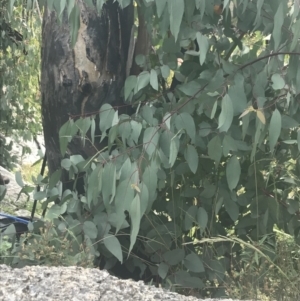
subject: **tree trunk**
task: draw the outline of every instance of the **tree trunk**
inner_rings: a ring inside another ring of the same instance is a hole
[[[73,50],[70,44],[70,30],[65,10],[61,25],[57,20],[56,13],[45,9],[42,37],[42,70],[41,75],[42,107],[42,116],[45,142],[48,165],[50,175],[59,168],[62,157],[59,144],[59,129],[70,118],[78,119],[83,116],[96,115],[103,104],[108,103],[115,107],[122,104],[121,90],[125,82],[126,64],[131,31],[133,24],[133,6],[131,5],[122,10],[117,1],[108,0],[103,6],[101,14],[97,14],[96,9],[88,7],[83,0],[79,0],[80,14],[80,24],[77,41]],[[75,138],[68,144],[68,151],[69,155],[80,154],[85,158],[95,154],[97,148],[87,141],[83,147],[80,138]]]

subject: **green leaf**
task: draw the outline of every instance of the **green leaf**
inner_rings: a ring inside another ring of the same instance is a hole
[[[119,260],[122,265],[123,262],[123,255],[121,245],[119,241],[116,237],[112,235],[107,234],[103,237],[103,241],[106,248]]]
[[[130,215],[131,221],[131,225],[130,242],[129,253],[131,252],[136,241],[137,236],[139,232],[141,217],[140,199],[138,194],[136,194],[136,195],[132,202],[129,213]]]
[[[183,261],[184,260],[185,254],[185,253],[184,249],[174,249],[169,251],[168,251],[163,254],[163,259],[167,264],[173,266],[171,265],[176,265]]]
[[[170,73],[170,67],[167,65],[163,65],[161,68],[161,72],[164,79],[167,79],[169,77]]]
[[[239,213],[239,209],[237,204],[229,197],[225,197],[224,200],[224,202],[225,208],[230,217],[234,222],[238,219]]]
[[[203,35],[198,31],[196,35],[198,46],[199,44],[200,58],[200,65],[203,65],[204,61],[205,63],[207,53],[209,48],[209,41],[207,37]]]
[[[62,160],[61,163],[61,167],[62,167],[67,170],[69,170],[72,164],[70,160],[71,159],[66,158]]]
[[[184,219],[185,226],[185,230],[189,231],[193,226],[193,224],[195,221],[196,220],[197,208],[196,206],[193,206],[189,207],[185,214],[185,221]]]
[[[170,146],[170,151],[169,162],[171,168],[174,164],[177,158],[179,147],[179,140],[177,136],[175,136],[171,139]]]
[[[148,188],[149,196],[149,204],[152,205],[152,204],[150,203],[154,201],[156,197],[157,181],[157,169],[155,166],[151,165],[145,169],[145,170],[142,177],[143,181],[147,187]],[[149,205],[147,209],[148,211],[149,209]]]
[[[157,271],[159,276],[163,279],[165,279],[167,275],[169,270],[169,266],[166,263],[162,262],[161,262],[158,267],[158,270]],[[162,0],[157,0],[160,1]]]
[[[144,72],[140,73],[137,79],[137,92],[139,91],[148,85],[150,81],[150,75],[148,71],[142,71]]]
[[[208,219],[208,215],[206,211],[203,207],[199,207],[197,213],[197,220],[198,224],[200,227],[200,232],[202,233],[204,232],[206,227],[207,227]]]
[[[89,221],[85,221],[83,224],[83,231],[85,235],[92,239],[98,238],[97,237],[98,231],[96,226],[93,222]]]
[[[106,103],[107,104],[103,104],[100,109],[100,118],[99,127],[102,133],[104,133],[101,138],[101,142],[105,137],[106,136],[105,134],[108,128],[109,129],[112,125],[112,123],[115,115],[115,111],[111,105]]]
[[[131,181],[128,179],[127,179],[123,181],[117,186],[115,201],[115,203],[117,210],[119,210],[123,212],[126,210],[129,211],[131,206],[132,201],[134,198],[134,190],[131,186]]]
[[[236,156],[232,156],[229,160],[226,166],[226,176],[229,189],[232,190],[236,187],[239,181],[241,173],[241,169],[239,161],[237,157]]]
[[[102,187],[103,176],[102,178],[103,173],[103,169],[101,165],[99,164],[92,172],[89,176],[88,179],[88,183],[87,187],[88,187],[86,195],[89,208],[91,208],[91,205],[92,201],[96,201],[98,197]]]
[[[47,211],[46,217],[50,219],[54,219],[59,217],[61,213],[60,214],[61,210],[61,209],[59,205],[56,204],[52,206]]]
[[[153,69],[151,69],[150,76],[150,85],[151,85],[153,89],[158,91],[158,79],[156,71]]]
[[[222,145],[221,140],[219,136],[216,136],[210,140],[207,146],[208,148],[208,154],[210,158],[216,162],[216,165],[218,165],[221,159],[222,155]]]
[[[160,18],[166,6],[167,0],[154,0],[156,1],[156,5],[157,13],[158,18]]]
[[[146,129],[144,133],[143,142],[144,148],[148,155],[151,157],[155,151],[158,145],[159,137],[160,136],[159,131],[156,127],[150,127]]]
[[[127,100],[130,94],[136,86],[137,82],[137,77],[134,75],[130,75],[132,76],[127,77],[125,82],[124,91],[124,96],[125,100]]]
[[[294,51],[300,37],[300,19],[299,19],[295,22],[297,23],[294,23],[292,27],[293,35],[293,40],[290,46],[290,50],[291,52]]]
[[[205,271],[202,261],[198,255],[194,253],[190,253],[192,254],[187,255],[185,259],[184,260],[184,264],[187,269],[192,272],[197,273],[201,273]]]
[[[63,170],[59,169],[57,170],[53,173],[52,174],[50,177],[49,184],[49,188],[50,190],[57,184],[61,177],[62,171]]]
[[[170,28],[171,32],[175,38],[175,42],[177,40],[184,11],[184,0],[168,0],[168,7],[170,18]]]
[[[70,142],[75,134],[78,132],[78,129],[75,125],[74,121],[73,120],[69,120],[60,128],[59,132],[60,150],[62,155],[64,155],[67,149],[68,142]]]
[[[112,202],[115,195],[116,189],[116,165],[111,162],[104,167],[102,179],[102,189],[103,201],[107,209],[109,206],[107,205]]]
[[[228,91],[228,94],[232,102],[232,104],[234,112],[234,116],[238,115],[242,113],[246,110],[247,106],[247,99],[244,88],[244,77],[239,74],[238,73],[235,77],[235,85],[231,86]]]
[[[60,0],[60,8],[59,15],[61,15],[65,8],[67,3],[66,4],[66,0]],[[71,11],[73,7],[70,8],[70,12],[69,10],[69,6],[68,9],[68,16],[69,16]],[[73,1],[71,0],[71,1],[69,0],[69,5],[70,3],[71,2]],[[74,7],[74,4],[73,5]]]
[[[68,14],[68,18],[69,17],[71,13],[73,8],[74,8],[75,2],[75,0],[68,0],[67,10]],[[65,6],[65,3],[63,6],[61,2],[61,10],[60,14],[62,13]],[[64,2],[66,1],[61,1]]]
[[[185,83],[179,86],[179,90],[183,92],[185,95],[189,96],[193,96],[195,95],[201,90],[202,86],[196,81],[191,81],[187,83]]]
[[[106,0],[97,0],[96,5],[98,13],[100,14],[102,10],[103,5],[105,4]]]
[[[216,191],[216,186],[213,184],[209,184],[211,185],[207,185],[205,188],[200,194],[201,197],[206,198],[208,199],[213,197],[215,195]]]
[[[237,143],[231,136],[227,135],[225,135],[223,141],[223,153],[224,157],[227,157],[230,151],[236,151],[238,150]]]
[[[219,124],[218,128],[222,133],[223,131],[227,132],[231,125],[233,120],[233,109],[232,102],[228,94],[226,94],[222,100],[222,106],[221,104],[222,109],[220,114],[219,116],[219,120],[218,124]]]
[[[138,122],[134,121],[136,120],[131,120],[130,122],[132,131],[130,137],[137,145],[138,141],[138,140],[142,130],[142,124]]]
[[[46,191],[36,191],[35,193],[34,191],[33,197],[34,199],[39,201],[44,199],[48,196],[46,196]]]
[[[145,55],[139,54],[135,57],[135,60],[136,64],[142,67],[145,63],[146,62],[146,58]]]
[[[192,143],[196,142],[195,141],[195,136],[196,132],[194,120],[191,116],[191,115],[186,112],[183,112],[176,116],[175,120],[175,124],[178,131],[182,130],[186,131],[188,135],[191,139]]]
[[[93,118],[92,117],[91,124],[91,136],[92,144],[94,144],[95,138],[95,127],[96,127],[95,123],[95,119]]]
[[[72,48],[75,46],[77,39],[78,35],[78,31],[80,27],[80,13],[78,5],[74,5],[69,17],[70,28],[71,42],[71,46]]]
[[[282,31],[282,27],[284,19],[283,2],[282,4],[281,0],[274,18],[274,26],[272,36],[274,40],[274,50],[277,50],[280,44],[281,40]]]
[[[150,105],[145,105],[142,107],[141,114],[142,116],[147,123],[152,126],[156,124],[154,124],[155,122],[155,118],[154,120],[153,115],[154,111],[152,106],[151,108]]]
[[[271,78],[272,82],[273,82],[272,87],[275,90],[279,90],[283,89],[285,85],[285,81],[283,77],[279,74],[273,74]]]
[[[299,126],[299,122],[298,122],[294,119],[289,116],[285,115],[283,115],[281,116],[282,120],[282,127],[283,129],[287,129],[294,128]]]
[[[197,170],[198,166],[198,160],[199,162],[198,154],[194,146],[192,145],[187,145],[186,150],[185,148],[184,156],[192,172],[195,174]]]
[[[75,124],[79,130],[82,138],[83,144],[84,146],[85,144],[86,134],[89,129],[91,125],[91,120],[88,116],[88,118],[79,118],[75,123]]]
[[[141,212],[141,216],[143,216],[147,210],[149,205],[149,192],[147,187],[145,183],[141,182],[138,186],[140,190],[140,194]]]
[[[280,112],[276,109],[273,113],[271,118],[269,130],[269,139],[270,151],[273,152],[274,148],[277,143],[279,136],[280,136],[282,120],[281,122],[281,116]]]
[[[21,171],[17,171],[15,174],[15,179],[17,183],[20,187],[24,187],[25,185],[23,181],[22,176],[20,172]]]

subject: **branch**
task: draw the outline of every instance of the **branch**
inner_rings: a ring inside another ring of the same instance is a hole
[[[253,61],[246,64],[238,68],[237,71],[241,70],[255,63],[268,58],[271,57],[281,55],[300,55],[300,53],[298,52],[275,52],[277,53],[272,53],[261,57],[254,60]]]

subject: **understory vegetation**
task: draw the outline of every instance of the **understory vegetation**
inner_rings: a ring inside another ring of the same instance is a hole
[[[300,101],[300,9],[297,1],[266,0],[215,1],[211,0],[132,0],[82,1],[16,1],[6,0],[0,11],[0,165],[14,171],[16,159],[10,155],[11,148],[3,137],[30,140],[42,131],[41,121],[40,86],[42,15],[45,9],[51,10],[64,31],[68,23],[71,49],[81,33],[80,13],[83,6],[104,15],[109,5],[124,8],[133,5],[134,17],[133,35],[136,39],[132,70],[126,76],[121,95],[123,106],[99,103],[99,111],[70,117],[57,134],[62,161],[57,170],[42,175],[36,166],[23,168],[23,178],[16,172],[16,179],[23,193],[38,201],[38,219],[28,224],[28,232],[19,236],[15,225],[10,225],[0,236],[0,263],[21,267],[26,264],[95,267],[108,270],[119,277],[140,280],[188,295],[203,297],[269,300],[298,300],[300,293],[299,274],[300,184]],[[87,156],[73,152],[67,147],[75,139],[93,146],[94,154]],[[149,47],[139,54],[139,30],[144,27]],[[0,186],[0,211],[6,211],[1,202],[5,197],[5,186]],[[73,186],[66,189],[63,175],[67,175]],[[121,110],[130,107],[129,113]]]

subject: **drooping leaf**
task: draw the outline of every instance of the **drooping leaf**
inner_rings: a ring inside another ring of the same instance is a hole
[[[219,117],[219,125],[218,127],[221,133],[222,132],[224,131],[227,132],[230,127],[232,123],[233,117],[233,109],[232,102],[228,94],[226,94],[224,98],[222,100],[222,106],[221,104],[222,109],[220,114]]]
[[[131,221],[131,225],[130,242],[129,253],[130,253],[136,241],[137,236],[139,232],[141,218],[140,199],[139,195],[137,193],[131,204],[130,210],[129,212]]]
[[[185,230],[190,230],[192,228],[193,224],[195,221],[196,220],[197,208],[196,206],[192,206],[186,211],[185,216],[185,221],[184,219],[185,226]]]
[[[205,63],[207,53],[209,48],[209,41],[207,37],[203,35],[199,32],[198,31],[196,35],[198,46],[199,44],[200,60],[200,65],[203,65],[204,61]]]
[[[200,227],[200,231],[202,234],[207,226],[208,220],[208,215],[206,211],[203,207],[199,207],[197,213],[197,220],[198,224]]]
[[[106,131],[112,126],[112,123],[115,115],[115,111],[111,105],[106,103],[101,106],[99,116],[100,114],[99,127],[103,135],[102,136],[101,141],[104,139]]]
[[[150,157],[151,157],[157,148],[160,134],[159,130],[155,127],[150,127],[145,130],[143,138],[143,145],[145,150]]]
[[[170,18],[170,28],[171,32],[175,38],[175,42],[177,40],[180,27],[181,24],[184,11],[184,0],[168,0],[168,7]]]
[[[23,181],[22,176],[20,172],[21,171],[17,171],[15,174],[15,179],[17,183],[20,187],[24,187],[25,185]]]
[[[147,211],[150,210],[152,203],[155,199],[156,198],[157,180],[158,182],[157,175],[157,169],[153,164],[149,166],[145,169],[145,170],[142,177],[143,181],[147,187],[148,188],[149,196],[149,204],[147,210]]]
[[[273,152],[274,148],[277,143],[281,130],[281,124],[282,124],[281,120],[281,116],[280,112],[276,109],[273,113],[271,118],[269,130],[269,139],[270,151]]]
[[[158,79],[156,71],[153,69],[151,69],[150,76],[150,84],[154,90],[158,90]]]
[[[229,189],[232,190],[236,187],[238,183],[240,178],[241,170],[240,164],[238,159],[234,154],[229,160],[226,166],[226,176]]]
[[[277,50],[280,44],[282,35],[282,27],[284,19],[283,3],[281,1],[274,17],[274,26],[272,36],[274,40],[274,49]]]
[[[78,5],[74,5],[69,17],[70,28],[71,38],[71,45],[73,48],[76,43],[78,35],[78,31],[80,27],[80,11]]]
[[[221,159],[222,155],[222,145],[221,140],[219,136],[216,136],[210,140],[207,146],[208,148],[208,154],[211,159],[215,161],[217,165],[218,165]]]
[[[171,168],[174,164],[177,158],[179,147],[179,140],[177,136],[175,136],[171,139],[170,146],[170,151],[169,162]]]
[[[185,112],[183,112],[176,116],[175,122],[176,126],[176,127],[178,131],[182,130],[186,131],[189,136],[190,137],[192,142],[193,142],[194,144],[196,131],[194,119],[191,116],[191,115]]]
[[[123,262],[123,255],[121,245],[119,241],[116,237],[112,235],[107,234],[103,237],[103,241],[106,248],[119,260],[122,265]]]
[[[134,75],[130,75],[132,76],[127,77],[125,82],[124,91],[124,96],[125,100],[127,100],[130,94],[134,89],[137,83],[137,77]]]
[[[187,145],[186,150],[185,148],[184,156],[192,172],[195,174],[197,170],[198,166],[198,160],[199,162],[198,154],[194,146],[192,145]]]
[[[167,0],[154,0],[156,1],[156,5],[157,13],[158,18],[160,18],[166,6],[167,2]]]
[[[140,73],[137,79],[137,92],[144,88],[145,87],[150,83],[150,73],[147,71],[142,71],[144,72]]]
[[[229,197],[225,197],[224,200],[224,202],[225,208],[230,217],[234,222],[238,219],[239,213],[239,209],[237,204]]]
[[[265,117],[263,112],[264,111],[260,109],[256,111],[256,112],[257,117],[264,126],[266,123]]]
[[[165,264],[167,263],[161,262],[158,267],[158,270],[157,271],[159,276],[163,279],[165,279],[168,273],[169,269],[169,265]],[[157,0],[159,1],[161,0]]]
[[[116,165],[111,162],[104,167],[102,178],[102,189],[103,201],[106,207],[108,207],[109,203],[111,203],[115,195],[116,189]]]

